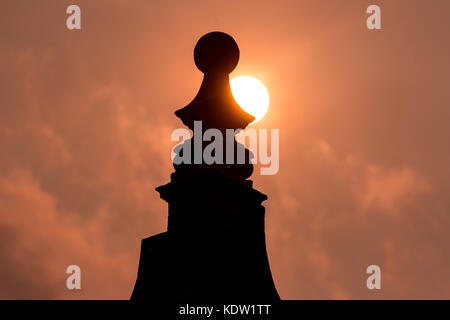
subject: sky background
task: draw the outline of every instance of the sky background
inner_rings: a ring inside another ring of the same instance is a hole
[[[193,47],[204,33],[219,30],[233,35],[241,50],[241,60],[231,76],[250,75],[264,82],[272,99],[268,113],[254,128],[280,128],[280,170],[275,176],[261,176],[257,169],[252,177],[255,188],[270,196],[266,202],[266,239],[272,274],[282,299],[450,299],[450,168],[449,129],[450,83],[449,1],[365,1],[359,0],[259,1],[41,0],[0,0],[0,299],[129,299],[136,279],[141,239],[165,231],[167,224],[167,205],[153,188],[168,182],[172,171],[170,132],[183,126],[173,112],[189,103],[198,90],[203,76],[193,62]],[[82,31],[66,30],[66,7],[72,3],[82,7]],[[82,290],[67,290],[65,269],[73,263],[82,267]],[[366,29],[366,7],[378,3],[382,13],[382,31]],[[366,267],[373,264],[381,266],[381,290],[366,289]]]

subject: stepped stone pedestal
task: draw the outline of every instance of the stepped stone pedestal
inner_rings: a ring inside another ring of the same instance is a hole
[[[261,204],[268,197],[254,189],[251,180],[247,180],[253,170],[253,166],[250,162],[250,153],[247,149],[246,164],[225,165],[221,164],[176,164],[169,183],[156,189],[169,205],[168,227],[166,232],[142,240],[140,260],[137,278],[131,300],[152,302],[156,300],[175,301],[229,301],[250,300],[265,302],[280,299],[272,278],[266,250],[265,237],[265,209]],[[193,102],[175,113],[192,130],[193,121],[202,121],[205,129],[216,128],[223,131],[229,128],[245,128],[254,118],[241,109],[232,98],[228,75],[235,68],[239,55],[239,50],[232,37],[223,33],[215,32],[206,35],[199,40],[194,52],[196,64],[206,75],[199,92]],[[213,113],[218,110],[220,117]]]

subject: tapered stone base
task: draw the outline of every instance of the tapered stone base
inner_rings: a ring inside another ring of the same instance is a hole
[[[168,231],[143,240],[137,279],[131,299],[152,301],[158,300],[181,301],[185,300],[220,301],[254,300],[259,302],[278,300],[279,296],[273,281],[266,251],[264,225],[265,208],[260,204],[267,197],[253,189],[249,181],[243,184],[215,171],[208,171],[180,181],[173,180],[167,185],[158,188],[162,198],[169,202],[169,220]]]

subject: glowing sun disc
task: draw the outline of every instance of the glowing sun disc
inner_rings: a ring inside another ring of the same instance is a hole
[[[266,88],[262,82],[257,79],[250,76],[238,76],[230,81],[231,90],[234,98],[239,105],[243,109],[248,113],[254,116],[255,120],[251,124],[255,123],[262,119],[268,110],[270,101],[268,92]]]

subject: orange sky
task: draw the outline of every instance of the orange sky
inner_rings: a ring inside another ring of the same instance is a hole
[[[233,35],[241,49],[241,59],[232,76],[251,75],[261,80],[269,90],[272,104],[266,116],[255,128],[280,128],[280,170],[276,176],[260,176],[257,169],[252,177],[256,188],[270,197],[265,203],[268,253],[274,279],[282,299],[450,298],[450,258],[447,246],[450,241],[450,177],[449,124],[450,82],[449,1],[336,1],[183,1],[105,0],[48,1],[3,0],[0,7],[0,298],[129,299],[136,276],[141,239],[166,230],[167,205],[153,188],[168,182],[172,169],[170,132],[182,125],[172,112],[186,105],[196,94],[203,76],[194,65],[192,51],[199,36],[216,29]],[[369,31],[365,25],[367,5],[376,3],[382,8],[382,31]],[[67,291],[65,268],[72,263],[82,267],[82,291]],[[82,31],[67,31],[65,10],[69,4],[78,4],[82,11]],[[382,289],[371,291],[366,288],[366,268],[373,263],[382,267]]]

